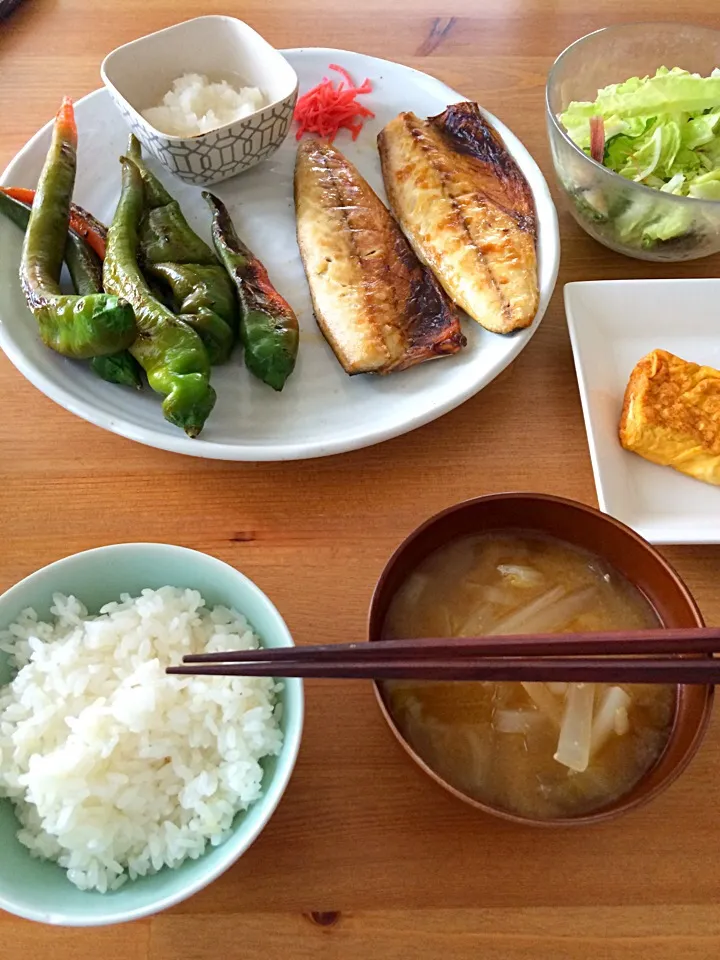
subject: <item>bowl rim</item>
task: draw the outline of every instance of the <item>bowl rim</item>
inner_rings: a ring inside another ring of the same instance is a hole
[[[200,143],[207,137],[225,132],[231,128],[255,119],[263,113],[297,96],[299,88],[299,81],[296,71],[282,53],[249,24],[237,17],[220,14],[207,14],[181,21],[131,40],[113,49],[103,58],[100,68],[101,79],[112,96],[117,96],[140,124],[155,136],[171,144]],[[152,124],[133,106],[120,89],[107,74],[107,68],[114,57],[123,51],[160,35],[166,34],[200,21],[232,21],[242,25],[252,37],[254,43],[258,41],[284,62],[294,82],[292,88],[284,95],[259,108],[243,118],[233,120],[207,131],[187,137],[167,133],[160,130]]]
[[[634,796],[638,785],[660,762],[666,753],[678,724],[678,712],[685,684],[679,686],[673,718],[667,741],[657,758],[632,787],[609,805],[576,817],[533,818],[475,799],[452,785],[432,768],[409,743],[399,729],[382,693],[380,682],[373,680],[373,686],[376,700],[385,719],[397,741],[420,768],[447,792],[480,811],[520,825],[544,828],[587,826],[606,822],[645,805],[659,795],[679,777],[694,757],[707,730],[714,699],[714,686],[703,686],[705,694],[702,712],[693,737],[683,754],[663,779],[647,792]],[[461,501],[435,513],[407,535],[394,551],[381,572],[371,598],[367,622],[367,638],[369,642],[382,642],[372,638],[374,613],[394,567],[407,550],[427,529],[441,522],[447,517],[481,503],[518,500],[534,500],[539,504],[554,503],[603,520],[642,547],[674,581],[699,627],[704,625],[702,614],[695,600],[680,575],[655,547],[621,521],[587,504],[557,495],[519,491],[478,496]]]
[[[632,190],[639,190],[648,197],[653,196],[665,203],[682,205],[686,203],[720,205],[720,200],[705,198],[685,196],[668,193],[661,194],[661,191],[636,181],[627,179],[585,153],[572,139],[551,108],[550,101],[550,92],[556,72],[566,55],[578,47],[602,34],[621,32],[630,27],[644,27],[650,29],[657,27],[670,27],[676,30],[687,28],[716,35],[720,41],[720,30],[702,25],[683,22],[663,21],[643,21],[639,22],[618,23],[599,28],[577,39],[565,47],[556,57],[549,70],[545,86],[545,104],[547,121],[573,151],[577,157],[581,157],[600,174],[620,181]]]
[[[226,851],[216,864],[194,882],[183,886],[177,891],[155,898],[148,904],[108,915],[102,908],[102,901],[91,901],[99,909],[88,909],[69,918],[62,913],[19,908],[0,893],[0,909],[28,920],[57,926],[76,927],[95,927],[127,922],[155,915],[190,898],[220,877],[249,849],[266,827],[276,810],[286,790],[294,771],[300,747],[304,725],[304,687],[302,679],[283,680],[288,691],[292,689],[297,706],[297,722],[286,731],[283,742],[284,762],[262,795],[254,804],[264,806],[263,814],[256,825],[244,835],[241,822],[217,849]],[[46,572],[77,558],[137,551],[152,553],[156,550],[178,553],[217,569],[225,568],[231,571],[243,586],[256,594],[276,619],[283,646],[295,646],[289,629],[278,609],[264,591],[252,580],[229,563],[202,551],[169,543],[152,541],[136,541],[125,543],[113,543],[69,554],[35,570],[0,594],[0,610],[8,599]],[[160,873],[170,870],[165,866]]]

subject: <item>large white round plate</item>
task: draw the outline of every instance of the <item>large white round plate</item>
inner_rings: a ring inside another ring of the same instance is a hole
[[[16,367],[41,391],[68,410],[97,425],[150,446],[189,455],[230,460],[285,460],[325,456],[364,447],[405,433],[449,412],[488,384],[519,354],[540,322],[555,284],[559,257],[557,217],[545,180],[527,150],[503,124],[489,114],[533,189],[539,224],[540,305],[533,327],[506,337],[492,335],[468,319],[463,324],[469,345],[462,353],[385,377],[347,377],[324,340],[314,320],[309,294],[296,243],[292,183],[296,142],[293,134],[270,160],[215,189],[228,206],[239,232],[266,266],[273,281],[298,314],[301,331],[298,363],[284,390],[279,395],[249,375],[236,354],[228,365],[212,371],[218,402],[199,439],[191,440],[161,417],[160,399],[148,389],[138,392],[104,383],[83,364],[62,358],[42,345],[17,280],[22,234],[12,223],[0,221],[0,345]],[[343,131],[335,141],[380,195],[385,198],[375,140],[380,129],[400,111],[411,110],[423,117],[439,113],[449,104],[466,98],[436,79],[402,65],[346,51],[315,48],[284,51],[298,74],[301,92],[318,83],[334,61],[346,67],[358,83],[369,77],[374,91],[364,100],[376,114],[355,142]],[[119,193],[120,170],[118,160],[126,146],[128,130],[106,91],[98,90],[76,104],[80,144],[75,200],[103,221],[110,222]],[[35,186],[50,140],[49,123],[25,146],[2,175],[3,185]],[[191,224],[209,241],[209,213],[197,189],[184,184],[156,165],[155,169],[180,202]]]

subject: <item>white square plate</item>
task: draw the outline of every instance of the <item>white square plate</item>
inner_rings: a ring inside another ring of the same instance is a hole
[[[720,279],[682,279],[578,282],[564,286],[565,305],[600,509],[625,523],[653,543],[720,543],[720,489],[683,475],[670,468],[658,466],[622,448],[618,439],[618,427],[625,387],[634,364],[655,348],[665,349],[686,360],[720,368]]]

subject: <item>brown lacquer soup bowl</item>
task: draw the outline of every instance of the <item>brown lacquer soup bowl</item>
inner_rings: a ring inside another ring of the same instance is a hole
[[[538,494],[514,493],[486,496],[457,504],[430,518],[404,540],[387,563],[374,591],[369,616],[369,641],[382,642],[391,601],[405,581],[430,554],[456,540],[469,535],[508,531],[522,531],[556,538],[600,557],[640,591],[650,604],[663,627],[703,627],[702,616],[690,592],[672,566],[651,545],[625,525],[592,508],[570,500]],[[713,686],[683,685],[678,687],[668,741],[656,760],[627,793],[582,815],[537,820],[481,801],[456,788],[434,771],[406,740],[393,715],[381,683],[375,684],[378,701],[388,724],[408,754],[441,786],[473,807],[518,823],[540,825],[576,825],[603,822],[645,804],[666,788],[683,772],[699,747],[710,716],[713,698]]]

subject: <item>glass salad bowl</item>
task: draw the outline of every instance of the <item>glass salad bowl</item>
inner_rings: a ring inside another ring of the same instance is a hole
[[[669,192],[683,177],[676,177],[661,190],[630,178],[632,170],[621,176],[596,161],[573,141],[558,118],[573,101],[595,101],[601,88],[637,77],[653,76],[660,67],[678,68],[707,77],[720,65],[720,30],[676,23],[641,23],[614,26],[591,33],[572,44],[557,58],[549,74],[546,89],[546,107],[549,138],[556,175],[572,215],[588,234],[608,248],[635,258],[656,261],[682,261],[706,256],[720,251],[720,199],[703,199]],[[720,154],[720,115],[713,133]],[[604,146],[606,151],[615,131],[606,128]],[[707,190],[720,196],[720,181]],[[658,150],[662,145],[663,130],[658,135]],[[707,123],[716,122],[708,114]],[[720,97],[716,109],[720,112]]]

